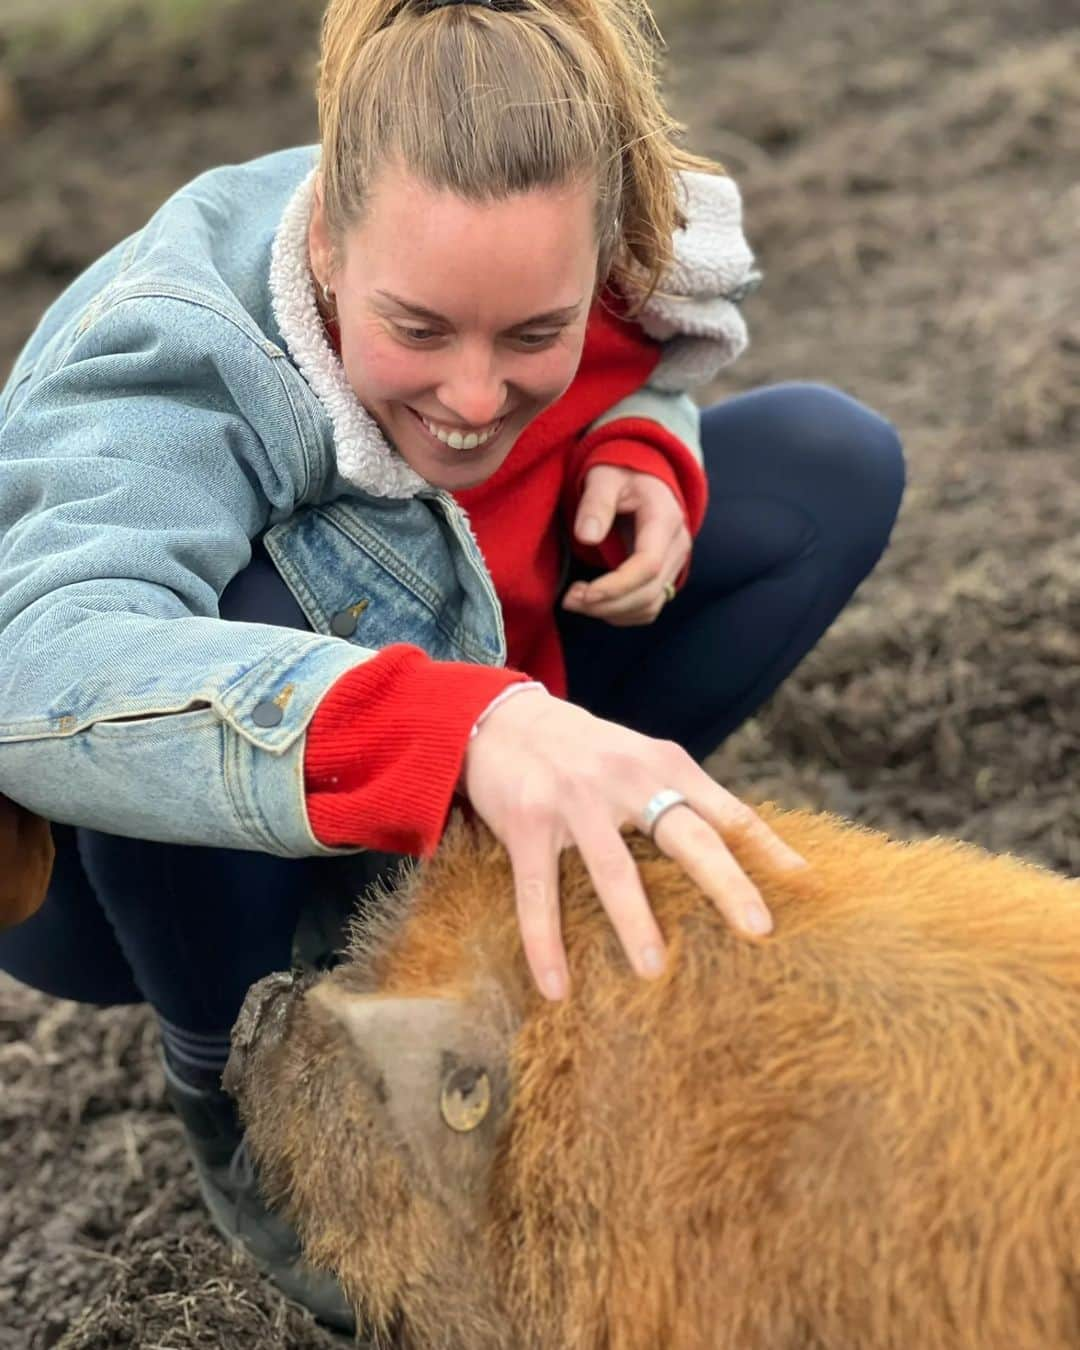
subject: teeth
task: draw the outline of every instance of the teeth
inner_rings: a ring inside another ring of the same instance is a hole
[[[432,435],[454,450],[472,450],[486,443],[501,428],[502,418],[479,433],[475,432],[462,433],[456,430],[447,430],[430,421],[426,418],[421,417],[422,422]]]

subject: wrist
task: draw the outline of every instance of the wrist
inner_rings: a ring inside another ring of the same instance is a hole
[[[502,690],[480,713],[470,731],[456,787],[458,793],[465,795],[465,780],[470,750],[483,726],[503,705],[518,695],[532,693],[551,697],[546,688],[540,681],[520,681]]]
[[[498,694],[479,715],[470,732],[469,737],[470,742],[475,738],[486,719],[504,703],[514,696],[525,692],[536,691],[547,693],[546,687],[540,681],[523,681],[509,686]]]

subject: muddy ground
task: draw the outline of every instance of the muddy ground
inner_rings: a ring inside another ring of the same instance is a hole
[[[759,718],[737,734],[710,763],[725,783],[749,794],[826,807],[907,836],[942,832],[1025,855],[1069,874],[1080,872],[1080,707],[1080,471],[1080,13],[1074,0],[762,0],[709,6],[706,17],[669,23],[671,89],[695,145],[720,156],[744,186],[749,230],[769,279],[748,307],[753,349],[715,391],[717,396],[782,378],[824,379],[871,403],[898,424],[909,450],[910,487],[890,551],[849,610]],[[0,1350],[326,1347],[335,1343],[225,1254],[207,1227],[175,1122],[164,1107],[153,1026],[141,1009],[94,1012],[34,995],[5,981],[0,993]],[[147,56],[148,36],[132,23],[77,57],[23,56],[0,82],[0,280],[0,368],[5,369],[42,308],[68,279],[198,169],[313,137],[309,81],[314,21],[302,6],[243,0],[193,40]]]

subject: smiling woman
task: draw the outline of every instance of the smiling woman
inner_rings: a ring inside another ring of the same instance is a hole
[[[640,0],[332,0],[325,14],[318,94],[322,143],[205,173],[77,279],[39,322],[0,397],[0,792],[56,823],[57,867],[40,911],[0,937],[0,968],[37,987],[102,1003],[147,999],[161,1026],[166,1076],[212,1214],[285,1288],[334,1325],[352,1325],[338,1288],[299,1259],[294,1233],[264,1206],[244,1157],[243,1131],[219,1084],[231,1027],[251,982],[288,964],[311,905],[352,898],[399,857],[432,854],[457,801],[483,817],[510,854],[522,947],[536,983],[553,1000],[572,989],[560,933],[559,852],[577,846],[634,972],[651,978],[664,968],[665,945],[621,830],[649,832],[744,937],[764,935],[771,917],[727,845],[749,837],[781,868],[800,863],[770,828],[708,777],[698,761],[769,695],[829,625],[886,544],[903,478],[897,435],[880,418],[834,390],[799,384],[749,393],[700,415],[685,390],[713,378],[747,342],[739,304],[761,280],[742,230],[739,191],[721,171],[681,149],[655,83],[650,12]]]

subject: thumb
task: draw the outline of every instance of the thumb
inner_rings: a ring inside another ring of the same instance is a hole
[[[574,528],[575,537],[582,543],[596,544],[602,541],[610,532],[617,510],[617,506],[624,482],[625,470],[609,465],[598,465],[589,471],[586,477],[584,490],[575,515]]]

